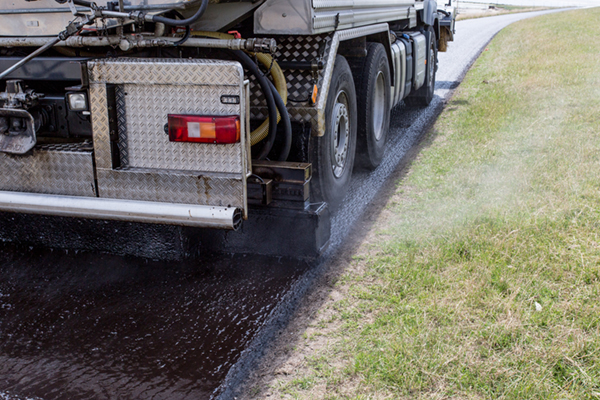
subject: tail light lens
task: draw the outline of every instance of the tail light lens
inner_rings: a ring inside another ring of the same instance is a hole
[[[207,143],[228,144],[240,142],[240,116],[210,116],[180,115],[168,114],[168,130],[169,140],[173,142],[190,142]]]

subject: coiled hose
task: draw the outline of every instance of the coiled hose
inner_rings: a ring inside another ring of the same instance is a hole
[[[256,57],[257,61],[270,70],[274,84],[265,78],[274,97],[275,105],[277,109],[277,115],[275,124],[275,128],[273,128],[271,112],[269,112],[269,117],[256,129],[251,134],[251,145],[256,145],[269,136],[269,139],[263,148],[260,153],[259,159],[263,159],[270,151],[274,142],[277,124],[283,119],[284,127],[284,141],[283,146],[277,158],[280,161],[285,161],[289,155],[292,140],[291,123],[286,107],[288,94],[285,76],[279,66],[270,55],[263,53],[249,53],[250,56]],[[261,83],[260,76],[264,77],[252,59],[247,55],[241,51],[233,51],[236,58],[256,77],[267,100],[267,104],[269,109],[267,90]],[[191,34],[195,36],[201,36],[222,39],[233,39],[234,35],[218,32],[204,32],[198,31]],[[240,56],[241,52],[246,57]],[[252,64],[256,69],[252,68]]]
[[[249,71],[249,72],[255,76],[262,90],[267,103],[268,113],[269,111],[269,117],[266,122],[269,124],[269,131],[273,133],[267,136],[267,140],[257,157],[259,159],[265,159],[271,150],[276,136],[277,124],[277,110],[274,98],[274,94],[271,88],[269,81],[260,71],[257,66],[250,58],[247,54],[240,50],[231,51],[236,59],[237,58]]]

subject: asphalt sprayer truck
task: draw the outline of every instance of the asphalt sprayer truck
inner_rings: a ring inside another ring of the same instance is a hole
[[[275,247],[284,254],[291,246],[302,252],[320,252],[329,241],[329,210],[338,206],[346,193],[354,167],[376,168],[385,154],[391,109],[402,102],[425,106],[433,99],[438,51],[444,51],[454,32],[454,14],[450,3],[440,5],[431,0],[193,0],[2,0],[0,17],[0,212],[38,214],[89,220],[111,220],[193,227],[215,242],[218,238],[233,251],[244,245]],[[299,244],[302,230],[314,232],[307,243]],[[271,226],[277,223],[281,228],[273,233]]]

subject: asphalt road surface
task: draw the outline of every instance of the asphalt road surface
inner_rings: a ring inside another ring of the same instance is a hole
[[[333,217],[332,240],[328,251],[317,263],[311,264],[292,260],[251,256],[221,256],[186,262],[164,262],[138,258],[4,246],[0,253],[0,400],[33,399],[231,399],[240,388],[249,370],[258,366],[265,345],[286,322],[300,299],[319,275],[326,272],[329,260],[338,252],[358,220],[386,186],[395,184],[389,178],[411,149],[418,143],[481,50],[498,31],[512,22],[541,13],[529,13],[463,21],[457,24],[457,34],[447,53],[440,53],[436,97],[428,108],[419,110],[400,107],[393,112],[390,146],[382,165],[374,172],[357,174],[342,209]]]

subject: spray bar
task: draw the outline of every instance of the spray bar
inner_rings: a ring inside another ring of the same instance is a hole
[[[72,217],[132,221],[146,223],[168,224],[208,228],[216,228],[237,230],[242,222],[241,210],[234,207],[224,207],[143,201],[98,198],[12,192],[0,191],[0,211],[39,214],[45,214]]]

